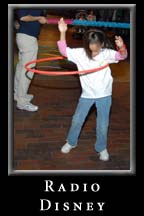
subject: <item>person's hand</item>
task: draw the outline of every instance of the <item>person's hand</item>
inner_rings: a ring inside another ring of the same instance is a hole
[[[62,17],[58,23],[58,28],[60,32],[66,32],[67,30],[67,24],[65,23],[63,18]]]
[[[38,21],[40,24],[44,24],[47,23],[47,19],[45,17],[41,16],[40,16],[38,20]]]
[[[20,27],[20,25],[18,21],[17,20],[14,22],[14,26],[17,31]]]
[[[119,36],[115,36],[115,43],[118,48],[122,48],[124,45],[123,39]]]

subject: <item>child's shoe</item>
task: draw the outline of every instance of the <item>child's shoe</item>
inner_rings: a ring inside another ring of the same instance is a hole
[[[109,159],[109,155],[107,151],[107,149],[105,149],[99,153],[100,155],[99,159],[103,161],[108,161]]]
[[[69,153],[71,149],[77,147],[75,146],[70,145],[68,142],[66,144],[62,146],[61,151],[63,153]]]

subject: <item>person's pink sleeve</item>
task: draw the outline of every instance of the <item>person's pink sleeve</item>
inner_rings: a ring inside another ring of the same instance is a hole
[[[123,60],[127,58],[127,53],[126,51],[126,55],[121,55],[121,53],[117,51],[115,55],[115,60],[119,60],[117,61],[122,60]]]
[[[66,57],[67,57],[66,49],[67,45],[65,40],[61,40],[63,41],[59,40],[57,43],[57,44],[59,51],[61,54],[62,55]]]

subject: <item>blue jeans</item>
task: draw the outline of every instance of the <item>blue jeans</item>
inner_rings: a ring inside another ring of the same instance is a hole
[[[96,138],[95,149],[97,152],[101,152],[103,150],[107,148],[107,138],[108,134],[109,118],[110,111],[111,105],[111,96],[95,99],[80,98],[74,115],[73,116],[71,126],[68,135],[67,140],[69,144],[73,146],[77,145],[78,141],[78,137],[79,137],[81,129],[89,111],[94,103],[97,109],[96,128]]]

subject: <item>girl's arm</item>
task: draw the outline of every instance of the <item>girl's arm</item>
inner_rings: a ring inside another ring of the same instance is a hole
[[[127,50],[122,38],[119,36],[115,36],[115,43],[117,48],[116,57],[115,55],[116,60],[122,60],[126,59],[128,54],[127,51]]]
[[[57,42],[58,48],[60,52],[63,56],[67,57],[66,50],[67,45],[66,42],[66,37],[67,25],[64,21],[62,17],[58,23],[58,28],[60,32],[60,40]]]

